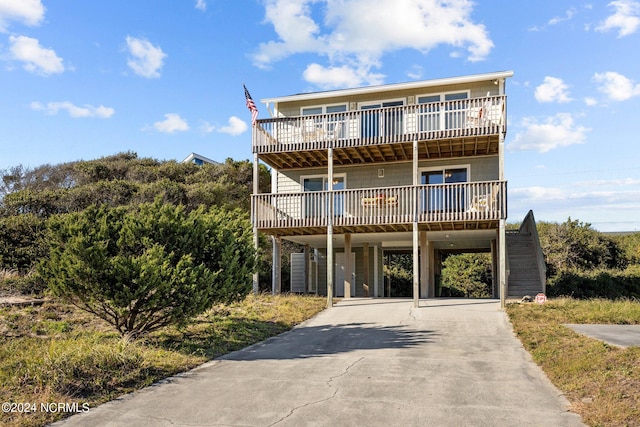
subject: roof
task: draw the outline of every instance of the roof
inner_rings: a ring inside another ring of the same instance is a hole
[[[513,76],[513,71],[502,71],[498,72],[445,78],[392,84],[356,88],[319,92],[305,93],[279,97],[261,99],[261,102],[265,104],[295,101],[314,100],[326,98],[337,97],[402,90],[418,88],[477,82],[491,80],[499,80],[508,78]]]
[[[211,163],[209,164],[219,165],[220,163],[203,156],[195,153],[191,153],[190,155],[185,158],[182,162],[182,163],[186,163],[191,162],[196,159],[201,161],[205,163]]]

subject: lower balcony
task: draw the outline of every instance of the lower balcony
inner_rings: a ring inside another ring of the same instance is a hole
[[[466,183],[357,189],[277,194],[260,194],[252,196],[252,216],[255,226],[263,232],[276,235],[292,235],[325,234],[330,220],[335,232],[369,232],[410,231],[415,220],[421,229],[434,230],[489,229],[497,228],[500,220],[507,217],[506,181],[487,181]]]

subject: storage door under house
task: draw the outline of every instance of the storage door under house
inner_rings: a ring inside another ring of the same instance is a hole
[[[335,286],[335,297],[344,297],[345,264],[345,253],[335,253]],[[354,252],[351,252],[351,265],[352,269],[351,286],[351,296],[355,296],[356,294],[355,277],[356,279],[355,270],[355,262],[356,258]]]
[[[290,292],[295,293],[303,293],[307,292],[305,284],[306,282],[305,261],[305,253],[290,253]]]

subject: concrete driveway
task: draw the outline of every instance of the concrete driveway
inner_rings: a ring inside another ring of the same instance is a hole
[[[287,333],[205,364],[200,367],[56,424],[64,426],[446,426],[583,426],[579,417],[567,411],[567,402],[533,362],[514,335],[506,317],[495,300],[438,299],[421,301],[418,309],[413,308],[410,300],[386,299],[355,299],[342,302]]]

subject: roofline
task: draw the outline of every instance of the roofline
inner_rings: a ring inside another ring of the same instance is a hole
[[[321,92],[306,93],[279,97],[261,99],[262,104],[267,104],[294,101],[314,100],[335,97],[355,95],[420,88],[436,86],[459,84],[498,79],[505,79],[513,76],[513,71],[501,71],[497,72],[446,78],[392,84],[337,90]]]
[[[199,154],[192,152],[191,154],[184,159],[181,163],[185,163],[197,158],[198,159],[202,160],[211,164],[218,165],[220,165],[220,163],[214,160],[208,158]]]

